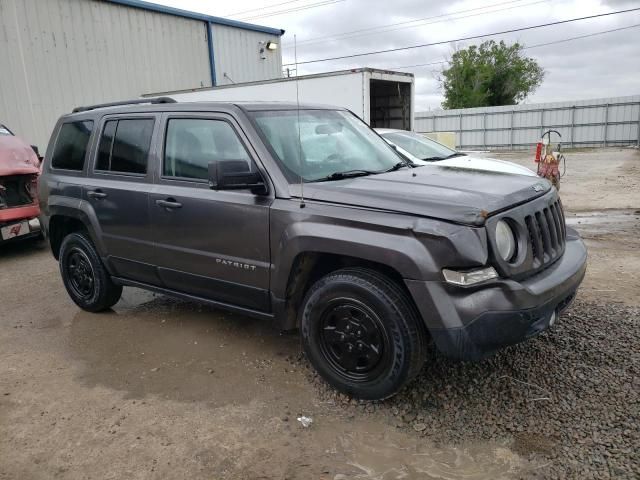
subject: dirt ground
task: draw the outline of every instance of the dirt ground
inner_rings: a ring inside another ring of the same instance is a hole
[[[334,480],[411,478],[488,479],[528,477],[544,464],[521,455],[518,436],[497,436],[490,440],[464,439],[454,445],[435,441],[410,430],[396,428],[392,414],[366,406],[359,410],[343,409],[326,400],[299,361],[299,338],[294,334],[283,335],[263,322],[129,288],[112,313],[90,314],[77,309],[65,293],[56,264],[43,242],[25,242],[0,249],[0,479],[154,479],[181,478],[198,479],[321,478]],[[578,298],[640,306],[640,154],[636,149],[587,151],[570,154],[561,193],[569,222],[585,236],[590,252],[589,269]],[[528,153],[494,155],[525,164],[531,162]],[[305,429],[296,419],[303,414],[313,418],[313,425]]]

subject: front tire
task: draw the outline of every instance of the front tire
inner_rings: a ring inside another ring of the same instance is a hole
[[[304,350],[309,360],[321,376],[337,390],[361,399],[380,400],[396,394],[404,385],[418,374],[424,363],[426,346],[426,329],[406,293],[394,282],[387,277],[375,271],[362,268],[346,268],[328,274],[313,285],[307,294],[303,303],[301,316],[301,333]]]
[[[117,303],[122,293],[122,287],[113,283],[108,273],[104,267],[91,241],[83,233],[73,233],[66,236],[61,245],[59,257],[59,265],[64,285],[71,299],[82,309],[91,312],[98,312],[108,309]]]

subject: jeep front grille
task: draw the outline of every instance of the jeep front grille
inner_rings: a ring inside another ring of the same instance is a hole
[[[552,262],[556,259],[563,253],[566,240],[566,229],[562,206],[559,199],[548,206],[530,215],[525,216],[524,220],[529,234],[529,242],[533,260],[533,268],[537,268]]]
[[[556,191],[552,190],[544,195],[524,204],[490,217],[487,222],[487,229],[489,234],[491,247],[491,261],[500,275],[507,278],[520,279],[527,278],[550,266],[564,254],[567,234],[563,210],[561,202]],[[506,261],[496,254],[495,235],[495,226],[500,219],[508,221],[517,238],[517,252],[515,258],[510,261]]]

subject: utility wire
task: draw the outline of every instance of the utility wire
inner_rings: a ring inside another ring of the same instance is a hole
[[[231,17],[245,14],[263,10],[267,10],[275,7],[299,2],[304,0],[290,0],[283,2],[279,3],[265,6],[258,8],[251,9],[232,13],[224,15],[226,17]]]
[[[597,32],[558,40],[544,43],[527,46],[522,47],[524,50],[562,43],[601,35],[639,27],[640,27],[640,24],[636,24],[628,26]],[[433,61],[426,63],[398,66],[385,67],[388,69],[402,69],[423,67],[446,63],[450,63],[446,59],[441,61]]]
[[[625,30],[633,28],[640,27],[640,24],[635,24],[629,26],[608,30],[572,37],[560,40],[547,42],[524,47],[523,50],[535,48],[567,42],[575,40],[587,38],[614,32]]]
[[[425,63],[411,65],[399,66],[393,66],[387,68],[389,69],[400,69],[415,68],[429,66],[446,63],[449,61],[445,60],[441,60],[443,61],[436,61]]]
[[[355,54],[309,60],[296,62],[298,65],[360,57],[384,53],[388,53],[444,44],[454,42],[463,41],[512,33],[568,23],[602,17],[631,12],[640,10],[640,7],[635,8],[599,14],[552,22],[496,32],[470,36],[423,44],[360,53]],[[289,63],[283,66],[294,65]]]
[[[297,43],[299,47],[302,44],[313,44],[322,42],[328,40],[359,37],[364,36],[407,28],[414,28],[435,23],[482,15],[490,13],[495,13],[506,10],[527,6],[532,4],[517,5],[507,8],[476,13],[475,14],[461,17],[447,18],[456,15],[516,3],[520,3],[526,0],[512,0],[484,6],[462,10],[411,20],[350,31],[311,38]],[[534,4],[551,1],[549,0],[541,0],[533,3]],[[428,20],[433,20],[440,19],[432,22],[422,23]],[[291,44],[283,44],[283,47],[289,46]],[[410,24],[419,23],[416,25],[410,25]]]
[[[238,18],[238,19],[243,21],[269,17],[273,16],[286,14],[300,11],[323,6],[339,3],[346,0],[329,0],[327,1],[319,2],[306,5],[278,11],[274,12],[250,16],[246,16]]]

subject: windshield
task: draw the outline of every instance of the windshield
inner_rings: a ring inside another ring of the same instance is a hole
[[[301,176],[306,182],[338,179],[342,173],[368,174],[379,173],[392,169],[405,160],[392,148],[365,124],[352,114],[344,111],[320,110],[287,110],[285,111],[259,111],[250,113],[255,120],[261,133],[275,155],[290,183],[299,183]]]
[[[399,132],[383,133],[382,136],[390,141],[394,144],[410,153],[412,155],[422,160],[426,159],[431,160],[444,159],[456,153],[455,151],[441,144],[416,133],[415,132]]]

